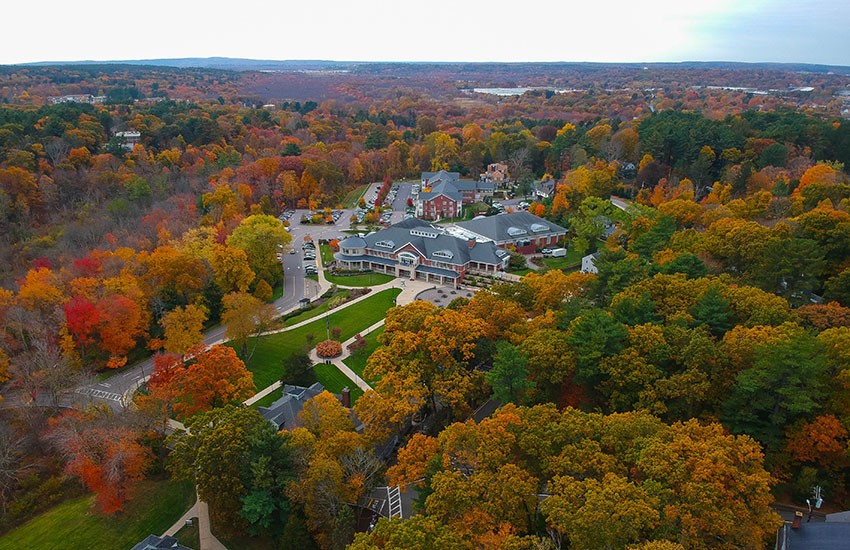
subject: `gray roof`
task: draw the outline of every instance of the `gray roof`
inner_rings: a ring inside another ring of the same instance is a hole
[[[438,180],[446,182],[449,181],[455,181],[460,178],[460,174],[457,172],[450,172],[443,170],[436,172],[422,172],[421,179],[424,181]]]
[[[283,396],[268,407],[259,407],[258,409],[262,416],[274,424],[279,429],[291,429],[299,426],[298,414],[302,409],[305,402],[321,393],[324,389],[323,385],[317,382],[308,388],[286,384],[284,387]]]
[[[367,249],[392,253],[408,245],[412,246],[423,256],[430,260],[456,265],[463,265],[470,261],[494,265],[502,264],[503,252],[490,243],[476,243],[470,249],[468,241],[446,234],[442,228],[416,218],[409,218],[375,233],[366,236]]]
[[[799,529],[790,528],[787,524],[781,528],[779,536],[781,547],[790,550],[804,549],[809,550],[834,550],[844,548],[848,548],[850,539],[850,524],[841,522],[828,523],[822,522],[805,523],[805,518]]]
[[[180,544],[178,540],[174,537],[168,536],[159,537],[155,535],[149,535],[145,539],[133,546],[131,550],[157,550],[162,549],[185,550],[192,550],[187,547]]]
[[[460,227],[486,238],[498,242],[511,241],[523,238],[534,238],[553,235],[562,235],[566,233],[566,229],[554,223],[534,215],[526,211],[511,212],[455,223]]]
[[[350,236],[339,243],[339,247],[352,248],[364,248],[366,245],[366,241],[362,238],[358,236]]]

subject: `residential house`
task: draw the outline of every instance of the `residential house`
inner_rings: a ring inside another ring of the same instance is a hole
[[[554,196],[555,193],[556,183],[554,179],[547,179],[549,180],[535,182],[533,186],[533,192],[537,200],[540,201]]]
[[[598,273],[598,269],[595,264],[596,261],[600,253],[596,252],[595,253],[587,255],[582,258],[581,269],[580,271],[583,273],[587,273],[594,274]]]
[[[472,220],[456,223],[450,231],[457,236],[474,239],[479,242],[492,242],[498,247],[503,249],[513,245],[519,253],[530,254],[535,252],[539,248],[556,245],[559,239],[565,238],[567,230],[556,224],[525,211],[519,211],[511,213],[504,213],[493,216],[476,218]]]
[[[272,423],[279,430],[285,429],[290,430],[301,426],[298,416],[303,407],[305,402],[321,393],[324,389],[323,385],[317,382],[308,388],[286,384],[283,390],[283,396],[274,402],[268,407],[259,407],[258,409],[262,416]]]
[[[161,537],[151,534],[143,540],[132,547],[131,550],[158,550],[162,549],[179,550],[191,550],[191,549],[180,544],[177,538],[170,536],[165,536]]]
[[[338,267],[349,270],[370,270],[410,279],[418,279],[443,284],[450,283],[457,286],[467,273],[496,275],[507,267],[509,255],[506,251],[498,249],[493,242],[478,242],[474,239],[466,239],[451,235],[442,228],[416,218],[410,218],[380,231],[361,237],[349,237],[339,243],[340,251],[334,255]]]
[[[461,180],[459,174],[455,172],[438,171],[440,172],[422,172],[422,188],[416,200],[416,215],[421,218],[431,220],[460,217],[462,211],[462,207],[477,202],[481,202],[488,197],[492,197],[495,189],[492,182],[478,182],[471,180]]]
[[[491,183],[498,187],[504,185],[508,180],[508,168],[506,164],[502,163],[492,163],[488,165],[486,172],[480,175],[480,179],[482,182]]]
[[[132,151],[136,144],[140,143],[140,139],[141,135],[139,131],[121,131],[115,133],[115,137],[119,142],[122,148],[128,151]]]

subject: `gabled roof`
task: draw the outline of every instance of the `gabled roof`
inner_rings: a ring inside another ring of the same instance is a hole
[[[456,223],[457,226],[490,240],[498,242],[509,241],[525,238],[533,238],[552,235],[561,235],[566,233],[566,229],[554,223],[524,211],[500,214],[494,216],[484,217]]]
[[[149,535],[145,539],[133,546],[131,550],[157,550],[161,549],[184,550],[192,550],[187,547],[180,544],[177,538],[170,536],[165,536],[161,537],[154,535]]]
[[[320,394],[324,389],[323,385],[317,382],[308,388],[286,384],[284,387],[283,396],[268,407],[259,407],[258,409],[262,416],[274,424],[279,429],[291,429],[300,426],[298,415],[306,401]]]
[[[467,240],[461,239],[447,234],[442,228],[416,218],[410,218],[365,237],[368,249],[385,252],[395,252],[410,245],[427,259],[454,265],[463,265],[470,261],[497,265],[502,262],[501,252],[491,243],[476,243],[471,249]],[[384,244],[393,242],[392,250],[384,246],[378,246],[378,242]]]
[[[449,172],[445,170],[441,170],[436,172],[422,172],[421,177],[422,181],[434,182],[435,184],[437,180],[445,182],[458,180],[460,178],[460,174],[457,172]]]

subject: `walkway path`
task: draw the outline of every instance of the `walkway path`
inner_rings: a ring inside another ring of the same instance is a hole
[[[176,522],[163,534],[172,536],[181,528],[185,525],[186,520],[194,517],[198,517],[198,524],[200,543],[200,550],[227,550],[225,546],[212,534],[209,517],[209,512],[207,503],[197,499],[194,505]],[[169,428],[174,431],[181,430],[186,430],[185,425],[180,422],[173,419],[168,419]]]

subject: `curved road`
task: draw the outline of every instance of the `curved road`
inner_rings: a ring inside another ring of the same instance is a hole
[[[108,403],[115,410],[121,409],[129,404],[129,398],[134,390],[150,375],[153,369],[153,358],[151,357],[131,367],[124,369],[105,380],[80,387],[68,397],[72,400],[86,395],[89,399]],[[302,228],[293,227],[293,239],[292,246],[296,248],[298,254],[290,254],[285,250],[282,256],[284,275],[284,295],[273,303],[281,314],[296,308],[302,298],[315,298],[319,287],[313,280],[305,280],[302,268],[302,256],[300,246],[306,231]],[[224,338],[226,326],[218,326],[205,333],[204,342],[208,345],[221,342]]]

